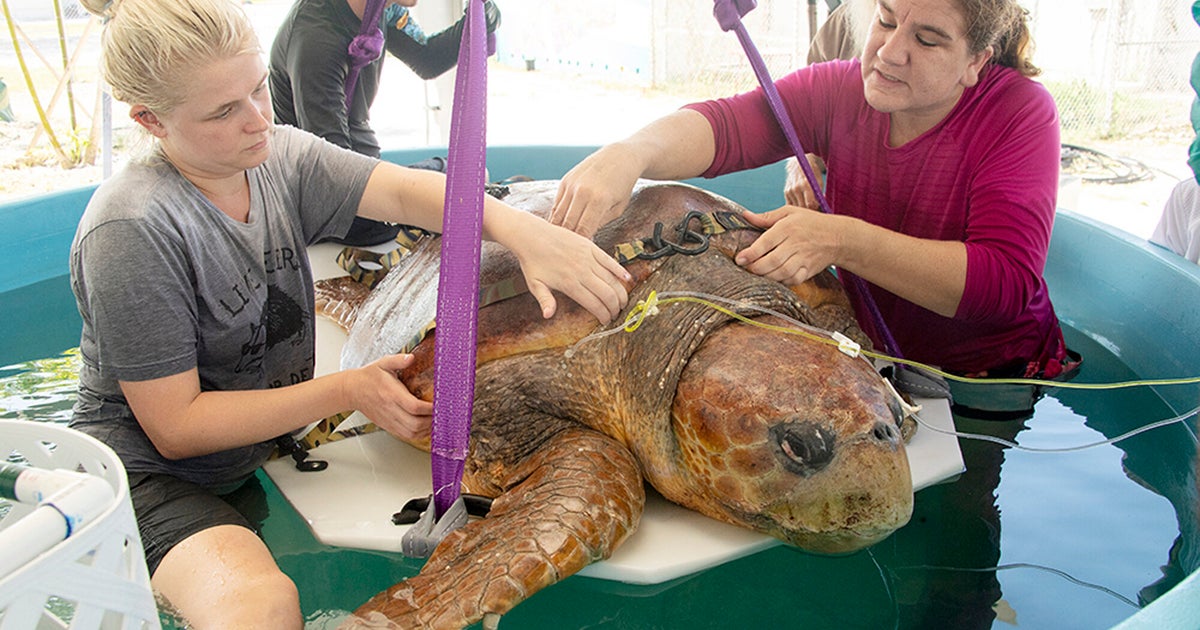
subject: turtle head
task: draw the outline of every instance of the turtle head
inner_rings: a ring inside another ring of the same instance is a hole
[[[911,515],[913,498],[910,472],[900,431],[901,407],[881,377],[864,359],[847,357],[832,346],[743,325],[728,325],[714,333],[691,359],[682,376],[672,408],[677,477],[658,488],[666,497],[715,518],[766,533],[790,544],[818,553],[847,553],[874,544],[905,524]]]

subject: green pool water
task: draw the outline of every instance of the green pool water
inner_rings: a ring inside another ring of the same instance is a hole
[[[973,439],[960,439],[967,470],[959,479],[917,492],[912,522],[887,539],[865,551],[843,557],[821,557],[781,546],[661,585],[636,586],[574,576],[532,597],[503,619],[501,628],[1047,628],[1108,628],[1120,622],[1200,565],[1200,535],[1197,531],[1196,430],[1192,419],[1111,444],[1065,453],[1034,453]],[[262,474],[258,510],[263,518],[263,533],[283,569],[297,582],[309,629],[333,628],[349,610],[384,588],[419,571],[422,562],[392,554],[328,547],[315,541],[304,522]],[[1109,391],[1059,390],[1042,400],[1029,420],[1002,422],[958,421],[959,431],[989,434],[1036,448],[1068,447],[1101,441],[1176,414],[1153,389],[1140,388]],[[70,316],[37,315],[38,335],[7,336],[0,348],[0,418],[65,423],[73,400],[76,356],[77,324]],[[1068,343],[1086,356],[1079,382],[1111,382],[1137,378],[1119,358],[1081,331],[1067,328]],[[44,306],[38,292],[63,290],[52,282],[4,295],[10,311]]]
[[[697,574],[656,586],[634,586],[575,576],[537,594],[504,618],[501,628],[985,628],[1022,629],[1109,628],[1130,618],[1146,603],[1200,566],[1200,500],[1196,481],[1198,462],[1195,417],[1123,441],[1074,452],[1034,453],[977,440],[960,440],[968,472],[954,481],[917,492],[912,522],[869,550],[843,557],[820,557],[780,546]],[[1045,272],[1070,345],[1086,357],[1078,382],[1104,383],[1142,377],[1195,376],[1200,367],[1199,270],[1136,239],[1060,212]],[[0,417],[65,423],[73,396],[79,321],[65,275],[66,251],[88,191],[66,191],[60,195],[0,207],[0,240],[12,254],[0,268]],[[283,569],[297,581],[309,629],[330,628],[369,596],[418,571],[422,562],[391,554],[334,548],[315,542],[306,524],[263,475],[255,511],[264,517],[262,531]],[[1101,441],[1194,407],[1200,400],[1200,386],[1051,392],[1027,421],[995,423],[960,420],[958,429],[1011,439],[1026,447],[1065,447]],[[588,147],[489,147],[490,171],[553,178],[591,151]],[[782,166],[704,181],[704,186],[758,211],[775,207]],[[1199,588],[1186,589],[1175,628],[1200,628]],[[395,154],[392,161],[408,164],[413,156]]]

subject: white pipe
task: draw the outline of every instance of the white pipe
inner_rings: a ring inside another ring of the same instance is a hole
[[[104,479],[84,473],[60,469],[46,470],[5,463],[0,465],[0,496],[27,504],[36,504],[37,508],[0,532],[0,575],[10,574],[97,518],[113,505],[115,498],[113,488]]]
[[[0,532],[0,575],[10,575],[59,542],[65,539],[67,535],[66,519],[57,510],[49,506],[43,506],[24,516],[11,526]]]

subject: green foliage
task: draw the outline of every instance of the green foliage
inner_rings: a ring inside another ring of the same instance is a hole
[[[1105,105],[1106,100],[1100,91],[1081,78],[1062,82],[1044,82],[1045,87],[1049,90],[1057,105],[1060,116],[1060,125],[1064,137],[1075,137],[1092,139],[1107,137],[1110,131],[1109,117]]]
[[[1162,135],[1172,138],[1187,127],[1187,102],[1181,101],[1176,108],[1165,102],[1171,96],[1158,92],[1138,91],[1131,89],[1103,90],[1083,79],[1074,79],[1067,81],[1048,81],[1042,82],[1052,95],[1058,107],[1063,138],[1077,144],[1097,140],[1114,140],[1155,135]]]

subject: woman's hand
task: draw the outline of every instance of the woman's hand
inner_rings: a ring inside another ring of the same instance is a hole
[[[784,190],[785,201],[789,205],[813,209],[819,208],[819,203],[816,196],[797,159],[792,157],[786,161],[786,178]],[[807,154],[806,157],[815,174],[819,178],[825,173],[824,164],[820,157],[813,154]]]
[[[588,237],[593,236],[600,227],[621,215],[629,203],[632,191],[639,178],[658,180],[681,180],[702,175],[712,164],[715,153],[715,144],[712,127],[704,116],[696,111],[680,109],[650,123],[628,138],[602,147],[575,166],[562,178],[549,221]]]
[[[533,215],[523,215],[528,223],[525,229],[526,237],[509,247],[517,257],[525,277],[526,286],[540,304],[544,318],[551,318],[556,311],[556,302],[552,290],[560,291],[586,309],[602,323],[606,323],[615,317],[627,303],[628,297],[627,285],[632,284],[632,277],[614,258],[603,251],[589,239],[560,227],[552,225]]]
[[[832,265],[849,272],[902,298],[946,317],[954,317],[963,295],[967,262],[966,246],[963,242],[922,239],[898,233],[849,216],[830,214],[794,206],[784,206],[763,214],[743,213],[743,218],[753,225],[766,230],[755,242],[737,254],[735,261],[749,271],[790,286],[798,285]]]
[[[619,143],[602,147],[579,163],[564,176],[559,186],[550,217],[550,222],[590,238],[599,228],[622,214],[629,202],[633,188],[642,172],[642,168],[632,154]]]
[[[742,216],[747,222],[766,231],[755,242],[737,254],[735,261],[741,266],[754,273],[791,286],[798,285],[837,262],[837,253],[842,234],[836,223],[844,218],[805,208],[789,205],[761,214],[746,211]]]
[[[358,369],[345,371],[344,396],[351,403],[350,407],[361,412],[375,424],[390,434],[406,441],[424,441],[429,438],[433,409],[432,403],[418,398],[409,391],[399,377],[399,372],[412,363],[412,354],[395,354],[385,356],[370,364]]]

